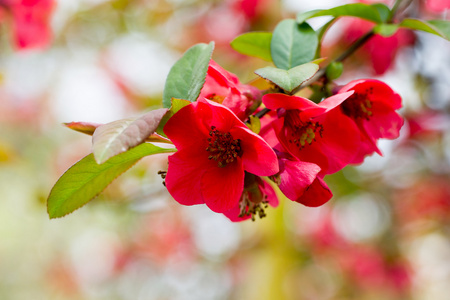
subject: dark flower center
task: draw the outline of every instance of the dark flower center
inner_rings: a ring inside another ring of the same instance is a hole
[[[255,221],[255,216],[259,216],[260,219],[266,217],[265,209],[268,207],[267,195],[263,195],[263,199],[260,200],[260,202],[256,203],[251,200],[250,192],[245,190],[244,190],[240,200],[239,208],[240,206],[240,212],[239,217],[244,218],[242,217],[251,216],[252,221]]]
[[[217,161],[219,167],[224,167],[228,164],[233,162],[237,157],[242,157],[242,150],[240,144],[240,139],[234,139],[229,132],[224,133],[217,130],[215,126],[211,126],[211,131],[209,132],[208,145],[206,149],[210,154],[208,157],[209,160],[213,160]]]
[[[322,138],[323,130],[323,126],[318,122],[307,121],[305,122],[302,121],[299,116],[299,112],[295,111],[289,111],[286,115],[285,120],[285,124],[287,127],[287,138],[288,142],[295,145],[300,149],[304,148],[308,144],[310,145],[314,140],[315,142],[318,134]]]
[[[240,199],[239,205],[240,211],[239,218],[250,216],[253,222],[257,215],[260,219],[266,216],[265,210],[268,206],[267,196],[260,187],[264,184],[261,178],[251,173],[245,172],[244,183],[244,189]]]
[[[362,118],[369,120],[373,114],[372,109],[372,102],[368,99],[367,95],[373,93],[373,88],[366,89],[366,93],[355,93],[352,95],[341,104],[341,107],[344,114],[350,117],[355,119]]]

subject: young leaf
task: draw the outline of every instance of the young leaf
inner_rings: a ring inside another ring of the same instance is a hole
[[[309,79],[318,71],[319,67],[316,63],[306,63],[288,70],[281,69],[272,67],[267,67],[255,70],[255,73],[263,78],[268,80],[280,87],[284,90],[289,93]]]
[[[214,42],[207,44],[197,44],[187,50],[184,54],[172,67],[166,80],[163,95],[163,107],[168,108],[171,106],[171,99],[174,98],[186,99],[192,102],[196,101],[204,84],[209,64],[214,47]]]
[[[367,20],[377,23],[382,23],[383,21],[380,15],[379,8],[369,5],[361,3],[354,3],[335,7],[330,9],[322,10],[317,10],[311,11],[297,15],[297,21],[299,24],[310,18],[322,16],[331,16],[335,17],[348,16],[358,17]]]
[[[175,149],[164,149],[151,144],[142,144],[126,152],[113,157],[106,162],[100,165],[95,162],[93,154],[88,155],[75,164],[64,173],[55,184],[51,191],[47,201],[47,210],[50,218],[58,218],[66,215],[81,207],[95,197],[109,185],[113,180],[131,167],[141,158],[152,154],[172,152]]]
[[[380,16],[381,21],[383,22],[387,22],[390,16],[391,12],[391,11],[389,8],[389,7],[382,3],[375,3],[370,5],[375,8],[378,12]]]
[[[172,98],[171,104],[172,102],[172,104],[168,112],[163,116],[156,131],[159,135],[166,137],[166,136],[163,131],[163,129],[168,120],[177,112],[182,108],[191,103],[187,100]]]
[[[274,64],[281,69],[287,70],[310,61],[314,58],[318,44],[318,38],[316,33],[307,23],[297,24],[293,19],[288,19],[280,22],[274,30],[271,42],[271,54]]]
[[[231,47],[238,52],[245,55],[256,57],[263,59],[267,61],[272,61],[270,50],[270,45],[272,37],[272,32],[249,32],[238,36],[230,43]]]
[[[249,129],[253,132],[257,134],[259,134],[259,133],[261,129],[261,124],[260,120],[257,116],[251,115],[249,117],[249,123],[246,124]]]
[[[410,29],[419,30],[437,35],[442,37],[450,41],[450,22],[442,20],[433,20],[427,21],[416,19],[405,19],[398,25],[401,27]]]
[[[64,125],[70,129],[86,134],[91,135],[93,134],[97,127],[101,126],[102,124],[86,122],[71,122],[69,123],[64,123]]]
[[[343,71],[343,66],[342,62],[331,62],[327,67],[326,71],[326,75],[329,80],[333,80],[339,78],[341,75]]]
[[[144,142],[149,136],[155,132],[161,120],[168,110],[167,108],[164,108],[151,111],[136,119],[123,119],[99,126],[95,131],[93,135],[93,154],[98,164],[103,163],[112,157]]]
[[[375,33],[379,34],[384,37],[388,37],[391,36],[396,33],[397,30],[399,26],[396,24],[377,24],[373,29]]]

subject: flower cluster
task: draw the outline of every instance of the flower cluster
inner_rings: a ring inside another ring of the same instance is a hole
[[[211,60],[204,86],[197,100],[179,110],[165,125],[164,132],[179,150],[170,157],[165,183],[168,190],[175,200],[184,205],[206,204],[212,211],[224,214],[233,221],[265,216],[265,209],[268,205],[275,206],[279,203],[273,187],[277,187],[289,199],[311,207],[321,206],[332,198],[332,193],[324,181],[324,176],[339,171],[347,165],[361,163],[365,156],[381,152],[376,141],[381,138],[393,139],[398,137],[404,119],[395,111],[401,107],[401,97],[382,81],[369,79],[352,81],[338,90],[336,94],[317,103],[303,97],[278,93],[267,93],[263,96],[256,88],[240,83],[236,76],[224,70],[216,63]],[[256,113],[260,116],[261,129],[256,133],[244,121],[260,107],[261,99],[268,113]]]

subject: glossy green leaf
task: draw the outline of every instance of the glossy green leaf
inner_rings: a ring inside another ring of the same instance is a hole
[[[184,54],[172,67],[166,80],[163,95],[163,107],[168,108],[171,106],[171,99],[176,98],[189,100],[191,102],[196,101],[204,84],[209,64],[214,47],[214,41],[209,44],[197,44],[187,50]]]
[[[418,30],[434,34],[442,37],[450,41],[450,22],[442,20],[433,20],[427,21],[416,19],[405,19],[398,25],[401,27],[411,29]]]
[[[393,36],[391,35],[395,34],[399,27],[398,24],[377,24],[373,29],[375,33],[379,34],[380,35],[386,37]]]
[[[95,131],[93,135],[93,154],[98,164],[103,163],[112,157],[144,142],[149,136],[155,132],[161,120],[168,110],[167,108],[164,108],[151,111],[138,118],[132,119],[125,119],[116,121],[99,126]]]
[[[267,67],[256,70],[255,73],[261,77],[270,81],[280,87],[284,90],[289,93],[299,86],[304,82],[311,78],[319,69],[318,65],[314,63],[306,63],[288,70],[281,69],[272,67]]]
[[[231,43],[231,47],[238,52],[245,55],[256,57],[263,59],[267,61],[272,61],[270,50],[270,46],[272,37],[272,32],[250,32],[237,36]]]
[[[190,102],[186,100],[173,98],[172,97],[171,106],[169,110],[164,116],[161,120],[156,132],[162,136],[166,137],[165,133],[164,133],[163,129],[168,120],[177,112],[182,108],[190,104]]]
[[[276,27],[273,33],[271,44],[271,55],[275,66],[281,69],[287,70],[313,60],[318,46],[318,38],[316,33],[307,23],[297,24],[293,19],[288,19],[280,22]]]
[[[389,8],[389,7],[382,3],[375,3],[370,5],[375,8],[378,12],[380,16],[381,21],[383,22],[387,22],[390,16],[391,12],[391,11]]]
[[[327,67],[326,71],[326,75],[329,80],[333,80],[339,78],[341,75],[343,71],[343,66],[342,62],[331,62]]]
[[[350,16],[357,17],[377,23],[382,23],[383,21],[380,15],[379,8],[371,5],[360,3],[354,3],[335,7],[330,9],[309,11],[304,13],[300,13],[297,17],[297,21],[299,24],[310,18],[322,16],[334,16],[332,17]]]
[[[93,154],[88,155],[79,161],[70,168],[61,176],[52,189],[47,201],[47,210],[50,218],[56,218],[64,216],[70,213],[84,205],[100,193],[116,178],[131,167],[141,158],[150,155],[160,153],[173,152],[173,149],[166,149],[155,146],[151,144],[142,144],[126,152],[113,157],[106,162],[100,165],[96,163]]]

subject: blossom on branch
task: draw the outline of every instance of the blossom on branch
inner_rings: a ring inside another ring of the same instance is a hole
[[[209,66],[205,83],[198,98],[200,99],[205,98],[224,105],[230,109],[241,121],[245,121],[250,114],[261,104],[261,91],[253,86],[241,84],[237,76],[225,70],[211,59]]]
[[[386,84],[380,81],[371,79],[361,79],[352,81],[340,89],[337,95],[353,91],[353,94],[340,104],[340,113],[350,118],[358,127],[360,134],[361,143],[356,155],[354,157],[352,163],[361,163],[365,156],[376,152],[381,155],[381,153],[376,144],[377,140],[381,138],[394,139],[399,136],[399,132],[404,122],[402,117],[396,112],[402,105],[400,96],[396,93]]]
[[[179,150],[169,157],[169,164],[165,182],[168,190],[175,200],[184,205],[206,204],[213,212],[224,213],[239,204],[244,187],[244,181],[245,171],[260,176],[268,176],[276,174],[279,170],[276,154],[272,149],[262,138],[251,131],[226,107],[208,100],[202,99],[188,105],[177,112],[167,123],[164,128],[164,132]]]
[[[347,93],[342,93],[326,99],[319,104],[317,104],[305,98],[280,94],[268,94],[263,97],[263,103],[270,109],[277,110],[279,118],[271,123],[276,135],[282,147],[291,155],[301,161],[315,163],[321,168],[321,175],[331,174],[341,169],[353,160],[353,158],[360,142],[359,131],[353,121],[339,114],[331,114],[331,112],[337,108],[339,104],[350,96],[352,92]]]

